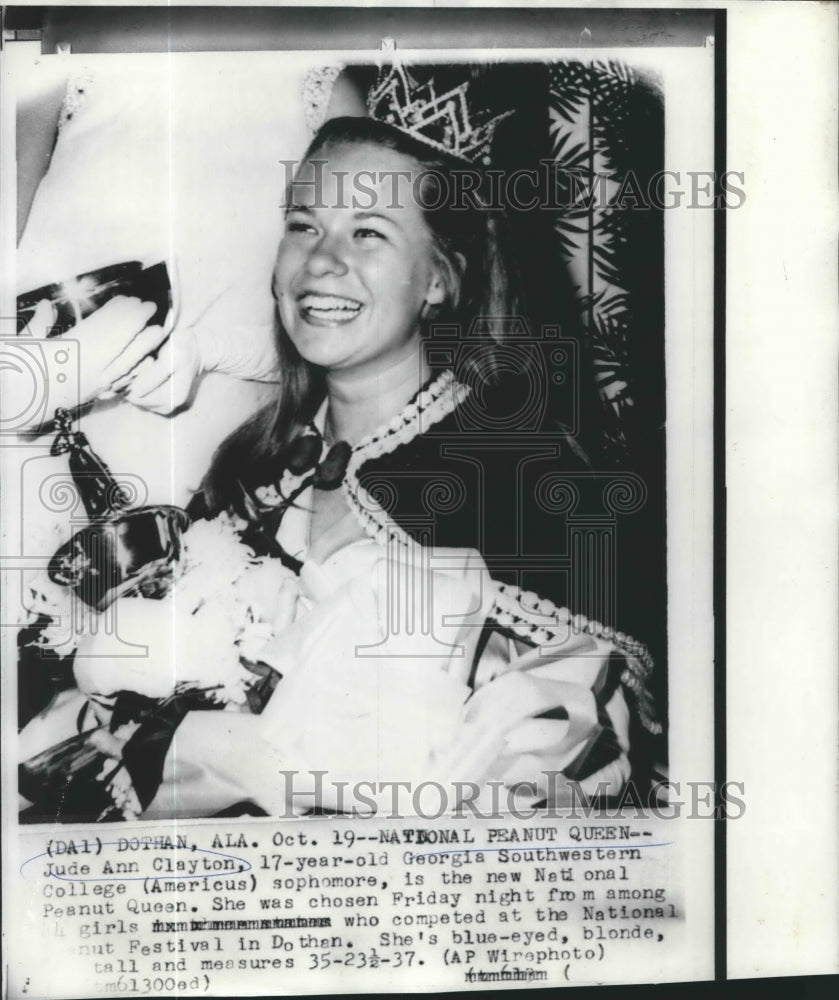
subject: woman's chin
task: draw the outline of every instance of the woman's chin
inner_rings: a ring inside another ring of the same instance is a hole
[[[299,328],[290,336],[301,357],[310,364],[320,367],[329,368],[340,365],[347,360],[349,331],[339,325],[318,327],[306,325],[304,329]]]
[[[347,356],[345,352],[339,352],[322,348],[299,352],[301,356],[310,364],[316,367],[329,371],[337,371],[347,366],[350,360]]]

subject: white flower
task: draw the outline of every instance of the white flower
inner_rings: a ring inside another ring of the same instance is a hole
[[[254,676],[241,661],[259,661],[262,648],[295,617],[299,590],[297,577],[278,560],[256,554],[239,537],[247,522],[224,513],[213,520],[195,522],[183,533],[181,557],[174,569],[175,583],[166,595],[158,599],[135,596],[119,598],[102,614],[89,607],[72,589],[55,584],[44,573],[32,579],[26,596],[27,624],[46,619],[36,641],[65,657],[75,652],[74,672],[79,689],[90,698],[101,721],[109,716],[108,701],[124,690],[155,699],[165,698],[177,690],[189,688],[205,692],[207,698],[232,708],[243,705]]]
[[[240,656],[252,662],[259,661],[261,652],[273,636],[273,629],[269,622],[253,622],[245,627],[236,641]]]
[[[176,687],[185,684],[201,689],[235,683],[241,669],[235,644],[237,630],[229,619],[220,614],[192,613],[179,607],[178,602],[170,599],[155,600],[134,597],[120,599],[111,606],[114,615],[115,631],[82,636],[74,665],[74,674],[81,690],[89,694],[110,695],[126,689],[151,698],[167,697]]]
[[[115,627],[81,635],[74,671],[79,688],[89,695],[108,696],[126,690],[154,698],[164,698],[183,685],[208,692],[207,697],[223,704],[243,704],[252,674],[240,662],[242,658],[254,661],[274,634],[275,623],[287,624],[297,600],[297,577],[278,560],[256,556],[237,536],[245,522],[223,515],[212,521],[198,521],[185,532],[181,574],[169,594],[160,600],[131,597],[118,600],[108,609]]]
[[[249,608],[254,621],[274,622],[278,599],[285,582],[297,582],[297,576],[277,559],[264,558],[258,562],[252,562],[233,585],[236,600],[241,601]]]
[[[143,809],[134,789],[130,776],[124,766],[116,772],[110,782],[108,788],[117,809],[120,809],[125,820],[135,820],[139,818]]]

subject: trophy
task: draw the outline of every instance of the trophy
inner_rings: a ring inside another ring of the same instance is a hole
[[[47,338],[60,336],[103,306],[110,299],[119,295],[135,297],[157,304],[156,312],[149,321],[150,325],[162,325],[172,305],[172,290],[166,262],[160,262],[146,268],[138,260],[107,266],[23,293],[17,297],[17,334],[21,334],[33,318],[38,305],[45,300],[51,304],[53,315]]]
[[[60,408],[55,417],[56,438],[50,451],[54,455],[68,453],[70,471],[90,521],[56,552],[49,563],[48,574],[53,582],[69,587],[87,604],[101,612],[119,597],[136,595],[155,598],[165,596],[174,581],[174,570],[181,552],[181,537],[191,521],[184,509],[169,505],[157,505],[128,509],[128,498],[103,461],[92,451],[85,435],[72,429],[71,414]]]

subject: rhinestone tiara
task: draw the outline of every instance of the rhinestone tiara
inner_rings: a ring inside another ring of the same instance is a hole
[[[470,84],[468,80],[441,95],[437,95],[433,76],[422,84],[413,78],[401,63],[394,63],[380,70],[378,79],[369,94],[367,104],[371,117],[394,126],[414,138],[435,149],[474,163],[489,164],[491,146],[495,130],[499,123],[514,113],[512,109],[490,118],[487,112],[470,111],[467,96]]]

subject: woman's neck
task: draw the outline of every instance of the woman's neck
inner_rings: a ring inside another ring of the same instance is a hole
[[[327,376],[328,405],[326,431],[334,441],[343,440],[354,445],[398,414],[417,392],[432,373],[420,352],[414,351],[385,370],[372,373],[346,372],[330,372]]]

